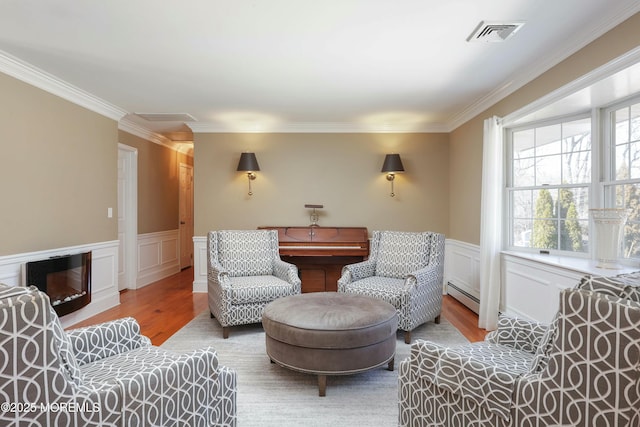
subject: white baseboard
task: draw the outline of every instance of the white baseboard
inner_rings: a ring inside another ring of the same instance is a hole
[[[136,289],[143,287],[164,278],[177,273],[180,271],[179,248],[179,229],[138,235],[137,246],[137,263],[138,269],[136,283]]]
[[[112,241],[81,245],[27,253],[18,254],[0,257],[0,282],[14,286],[24,286],[24,265],[28,262],[64,255],[92,251],[91,273],[91,302],[86,306],[74,312],[60,318],[62,325],[66,328],[101,312],[118,305],[120,302],[118,288],[118,241]]]

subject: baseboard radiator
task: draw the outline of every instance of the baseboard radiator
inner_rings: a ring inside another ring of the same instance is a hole
[[[479,311],[479,304],[480,302],[478,298],[450,281],[447,281],[447,294],[459,301],[477,314]]]

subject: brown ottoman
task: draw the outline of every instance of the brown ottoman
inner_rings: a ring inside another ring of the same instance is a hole
[[[318,375],[319,396],[326,396],[326,375],[343,375],[357,373],[388,364],[388,370],[393,371],[396,342],[397,316],[395,308],[389,303],[366,296],[333,292],[299,294],[278,299],[266,305],[263,313],[262,322],[266,335],[266,351],[272,362],[293,370]]]

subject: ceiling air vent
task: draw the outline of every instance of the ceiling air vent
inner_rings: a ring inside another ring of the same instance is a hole
[[[134,114],[148,121],[169,121],[188,122],[197,121],[194,117],[189,114],[185,113],[136,113]]]
[[[501,23],[495,22],[488,22],[482,21],[467,39],[468,42],[502,42],[516,33],[524,24],[524,22]]]

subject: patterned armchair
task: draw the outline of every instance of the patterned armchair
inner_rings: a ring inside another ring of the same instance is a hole
[[[361,294],[381,299],[392,304],[398,312],[398,329],[405,331],[405,341],[408,345],[411,341],[411,331],[420,325],[430,320],[439,323],[442,304],[444,257],[444,234],[429,232],[372,231],[370,257],[365,261],[345,266],[338,282],[338,292]]]
[[[208,232],[208,299],[211,317],[215,317],[223,328],[223,337],[228,339],[230,326],[257,323],[261,323],[263,309],[270,302],[278,298],[301,293],[301,284],[296,266],[280,260],[277,230],[224,230]]]
[[[567,426],[630,427],[640,426],[640,291],[638,274],[608,278],[586,276],[575,289],[566,289],[561,292],[559,311],[550,326],[501,316],[497,330],[490,333],[483,342],[447,348],[431,342],[419,340],[412,345],[410,357],[401,362],[399,368],[399,426],[507,426],[522,427]]]
[[[210,348],[184,353],[173,353],[151,345],[149,339],[141,335],[138,323],[133,318],[126,318],[93,326],[65,332],[50,304],[48,296],[33,287],[13,287],[0,284],[0,405],[0,426],[185,426],[236,426],[236,372],[218,365],[216,353]]]

